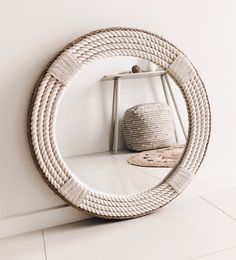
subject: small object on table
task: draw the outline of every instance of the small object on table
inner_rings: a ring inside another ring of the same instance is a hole
[[[132,65],[132,71],[133,73],[137,73],[141,72],[141,70],[139,66],[138,65],[134,65],[133,67]]]

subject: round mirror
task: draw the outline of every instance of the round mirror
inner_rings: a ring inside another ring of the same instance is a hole
[[[184,151],[188,132],[188,119],[187,110],[184,98],[177,85],[163,68],[140,58],[126,57],[110,57],[91,64],[78,74],[64,95],[59,108],[56,125],[56,138],[60,152],[69,169],[84,183],[95,190],[115,194],[131,194],[147,190],[160,183],[169,172],[177,165]]]
[[[47,183],[60,197],[74,207],[100,217],[125,219],[145,215],[167,204],[185,189],[200,166],[205,155],[210,135],[210,110],[206,91],[197,71],[183,53],[170,43],[157,35],[143,30],[128,28],[111,28],[96,31],[81,37],[66,47],[48,66],[36,85],[31,101],[28,122],[28,136],[33,157],[40,172]]]

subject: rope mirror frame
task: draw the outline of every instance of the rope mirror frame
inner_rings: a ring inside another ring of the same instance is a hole
[[[37,167],[47,184],[66,202],[78,209],[103,218],[120,219],[133,218],[150,213],[170,202],[183,191],[197,171],[205,155],[209,140],[211,123],[210,107],[205,87],[196,70],[186,56],[172,44],[158,35],[139,29],[117,27],[94,31],[79,38],[64,48],[50,63],[42,74],[36,85],[30,104],[28,119],[28,137],[32,155]],[[91,63],[97,60],[113,56],[131,56],[141,58],[162,66],[177,83],[185,99],[189,118],[189,130],[186,148],[179,163],[165,178],[162,182],[148,190],[134,194],[124,195],[110,194],[94,190],[85,184],[68,168],[61,155],[57,145],[55,134],[55,127],[56,117],[61,98],[78,72]]]

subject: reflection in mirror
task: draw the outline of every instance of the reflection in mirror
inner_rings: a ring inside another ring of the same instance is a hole
[[[184,151],[188,130],[188,115],[184,99],[177,85],[163,69],[147,61],[131,57],[112,57],[93,63],[82,71],[67,90],[61,102],[57,118],[56,133],[58,145],[62,156],[70,169],[79,179],[92,188],[104,192],[116,194],[129,194],[144,191],[158,184],[178,163]]]

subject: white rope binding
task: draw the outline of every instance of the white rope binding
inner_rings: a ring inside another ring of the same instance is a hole
[[[167,70],[170,74],[174,76],[174,78],[178,81],[180,85],[182,85],[186,82],[195,74],[195,70],[189,60],[181,53],[177,56],[177,57],[171,64],[168,68]]]
[[[69,85],[72,82],[78,71],[81,67],[80,63],[78,62],[76,57],[74,57],[74,55],[67,50],[68,51],[63,52],[53,63],[50,67],[48,71],[52,75],[61,83],[65,86]]]
[[[191,181],[194,174],[182,166],[180,164],[175,170],[173,174],[168,178],[166,182],[178,193],[181,193],[185,188]]]
[[[76,176],[72,176],[68,181],[59,188],[58,192],[64,196],[68,201],[79,207],[87,194],[89,190],[89,189],[86,185],[81,183]]]

